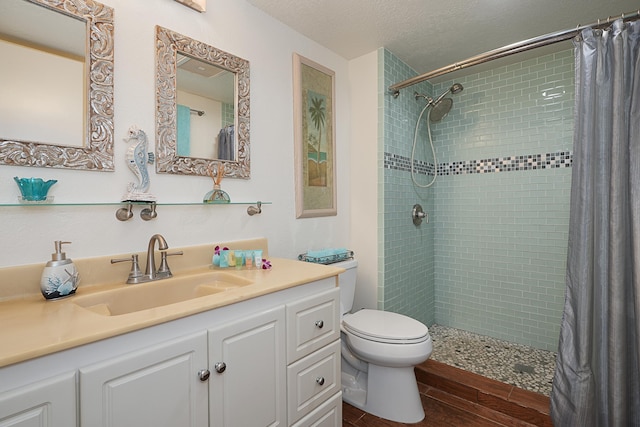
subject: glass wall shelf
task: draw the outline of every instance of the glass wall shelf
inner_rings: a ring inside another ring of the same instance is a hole
[[[151,220],[157,217],[157,206],[216,206],[239,205],[248,205],[247,210],[247,214],[251,216],[262,213],[262,205],[269,205],[273,202],[264,202],[260,201],[250,202],[233,202],[215,203],[193,202],[160,202],[138,201],[106,202],[53,202],[53,199],[42,201],[30,201],[10,203],[0,203],[0,208],[5,207],[22,207],[26,208],[41,207],[62,207],[85,206],[117,206],[116,218],[121,221],[127,221],[133,217],[133,209],[136,205],[142,207],[140,214],[141,218],[146,221]]]
[[[157,206],[214,206],[237,205],[255,205],[259,203],[263,205],[269,205],[273,202],[257,201],[234,202],[224,203],[183,202],[153,202],[133,201],[129,202],[125,201],[119,202],[56,202],[41,201],[43,202],[6,202],[0,203],[0,207],[48,207],[63,206],[125,206],[129,204],[136,206],[144,206],[154,204]]]

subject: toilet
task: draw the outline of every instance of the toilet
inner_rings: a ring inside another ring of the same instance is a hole
[[[363,309],[351,314],[355,291],[357,271],[357,260],[351,259],[332,265],[344,268],[345,272],[339,275],[341,303],[341,339],[342,371],[341,376],[344,401],[371,414],[396,422],[409,423],[418,423],[425,417],[413,368],[428,359],[432,351],[432,343],[427,326],[416,320],[400,314],[376,310]]]

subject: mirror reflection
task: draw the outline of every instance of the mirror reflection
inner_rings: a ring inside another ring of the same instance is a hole
[[[207,176],[218,162],[224,162],[225,177],[250,178],[249,109],[249,62],[211,46],[157,25],[156,30],[156,112],[156,169],[158,173],[169,173]]]
[[[76,0],[71,8],[64,2],[52,2],[48,0],[3,0],[0,4],[0,56],[4,59],[0,74],[0,164],[65,168],[91,170],[113,170],[113,9],[93,1]]]
[[[11,58],[0,67],[0,126],[3,138],[78,146],[84,146],[84,79],[86,22],[82,21],[21,0],[4,0],[0,5],[0,58]]]
[[[206,62],[178,53],[177,58],[177,155],[207,159],[235,160],[236,155],[234,134],[235,116],[234,106],[235,92],[235,75],[231,72]]]

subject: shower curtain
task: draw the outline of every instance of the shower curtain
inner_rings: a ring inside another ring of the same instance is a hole
[[[575,40],[576,78],[576,101],[573,161],[565,302],[551,402],[551,414],[556,427],[581,426],[640,426],[640,103],[640,21],[626,24],[619,20],[605,30],[584,30]]]

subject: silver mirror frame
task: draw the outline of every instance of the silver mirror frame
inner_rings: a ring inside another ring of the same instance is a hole
[[[250,179],[250,78],[248,61],[160,26],[156,26],[156,172],[161,173],[208,176],[213,165],[224,161],[224,177]],[[179,157],[176,153],[177,125],[177,104],[176,100],[177,84],[177,52],[212,64],[235,73],[236,86],[235,90],[236,132],[237,155],[235,161],[216,160],[188,157]]]
[[[87,75],[88,110],[86,114],[88,119],[84,146],[67,146],[27,141],[7,140],[0,135],[0,163],[5,165],[61,168],[97,171],[114,171],[113,138],[114,129],[113,118],[114,30],[114,12],[112,8],[92,0],[25,0],[30,2],[70,16],[82,19],[87,23]]]

